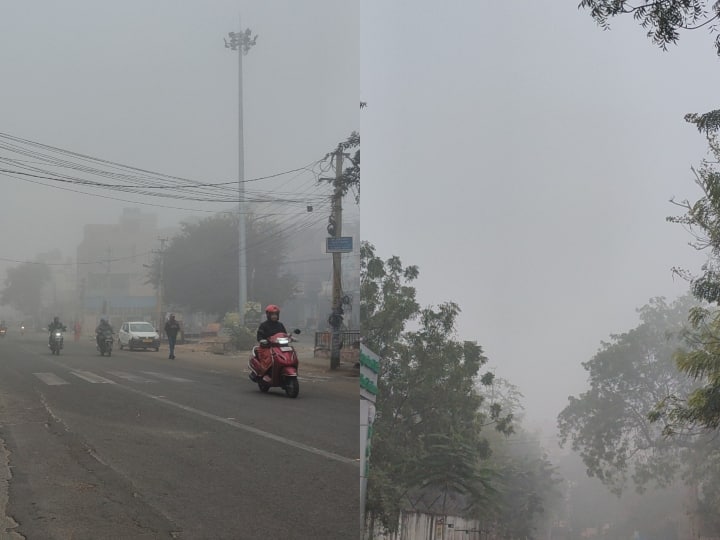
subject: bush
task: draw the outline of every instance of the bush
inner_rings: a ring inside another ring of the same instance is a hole
[[[237,350],[250,350],[256,343],[256,333],[240,325],[240,318],[238,313],[227,313],[222,322],[223,328],[222,333],[228,335],[233,346]]]

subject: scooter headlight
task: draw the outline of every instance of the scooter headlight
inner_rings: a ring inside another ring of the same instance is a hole
[[[55,337],[61,337],[62,334],[60,332],[56,332],[55,335]]]
[[[290,339],[288,338],[278,338],[277,340],[277,344],[280,345],[287,345],[290,343]]]

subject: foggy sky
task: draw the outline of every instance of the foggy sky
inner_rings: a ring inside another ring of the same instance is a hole
[[[86,0],[5,3],[0,23],[0,64],[3,73],[0,88],[0,131],[57,147],[142,168],[205,182],[237,180],[237,55],[223,46],[228,32],[238,31],[241,11],[243,27],[250,27],[260,39],[244,60],[245,173],[246,180],[297,168],[322,157],[359,126],[359,6],[353,1],[310,0],[299,3],[292,0],[179,2],[170,0],[100,3]],[[57,246],[73,258],[85,223],[116,223],[124,208],[134,204],[67,192],[0,175],[1,199],[0,225],[3,231],[0,258],[26,260]],[[186,218],[203,218],[215,211],[233,209],[233,205],[158,201],[104,192],[103,195],[192,209],[180,211],[139,205],[143,212],[157,212],[161,226],[171,226]],[[253,184],[252,188],[297,190],[311,194],[316,191],[312,175],[304,173]],[[297,208],[257,206],[255,212],[298,212]],[[5,269],[14,264],[0,260],[0,275],[4,281]],[[337,23],[327,24],[331,13]]]
[[[705,138],[682,119],[687,112],[705,112],[719,106],[720,61],[715,55],[712,39],[703,31],[683,35],[678,46],[663,54],[631,19],[613,22],[611,32],[603,32],[576,2],[384,2],[369,0],[361,11],[361,96],[369,105],[361,113],[363,156],[362,236],[376,245],[380,256],[398,255],[404,263],[421,267],[417,288],[422,305],[451,300],[462,306],[458,338],[478,340],[498,373],[524,392],[528,419],[554,433],[555,418],[569,396],[588,388],[580,363],[589,360],[611,333],[622,333],[638,325],[637,309],[654,296],[677,297],[688,285],[672,277],[671,268],[678,265],[697,271],[705,257],[686,245],[692,238],[678,225],[666,223],[664,217],[680,213],[668,201],[699,196],[690,169],[706,155]]]

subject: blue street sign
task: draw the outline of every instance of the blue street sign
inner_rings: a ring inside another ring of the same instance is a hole
[[[326,253],[348,253],[353,251],[353,237],[328,237],[326,240]]]

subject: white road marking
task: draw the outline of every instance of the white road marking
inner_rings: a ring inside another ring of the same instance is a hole
[[[314,376],[298,376],[299,381],[312,382],[324,382],[330,380],[330,377]]]
[[[35,376],[48,385],[60,385],[69,384],[69,383],[53,373],[45,372],[41,373],[34,373]]]
[[[164,374],[165,373],[143,371],[143,373],[156,377],[167,380],[175,382],[185,382],[189,383],[194,381],[187,379]]]
[[[119,371],[107,371],[107,373],[115,376],[132,382],[143,383],[156,383],[159,381],[150,379],[137,375],[125,372]]]
[[[112,384],[116,384],[115,381],[110,380],[95,374],[91,372],[79,370],[72,370],[71,373],[76,376],[88,382],[93,383]]]
[[[301,443],[233,420],[225,418],[188,406],[157,396],[152,395],[136,389],[128,387],[122,387],[131,391],[185,411],[228,425],[289,446],[343,463],[359,466],[359,459],[349,458]]]

